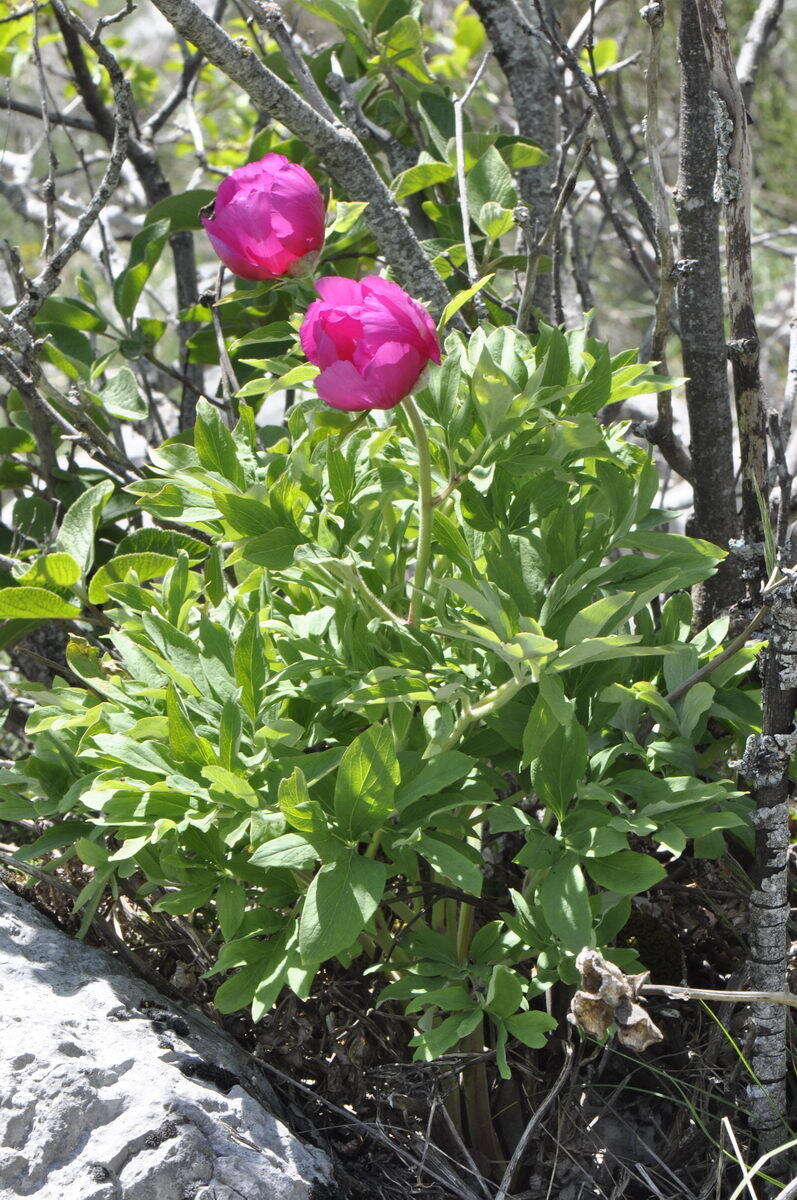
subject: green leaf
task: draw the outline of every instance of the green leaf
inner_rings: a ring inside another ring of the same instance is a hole
[[[534,1010],[521,1013],[505,1018],[505,1023],[508,1033],[523,1044],[534,1049],[541,1049],[547,1040],[545,1035],[557,1027],[557,1022],[555,1018],[544,1012]]]
[[[167,699],[166,708],[169,726],[169,739],[172,751],[179,757],[206,764],[215,763],[215,754],[208,740],[197,735],[184,704],[172,683],[167,686]]]
[[[467,180],[468,203],[472,217],[478,222],[479,215],[484,205],[491,201],[506,209],[512,209],[517,202],[517,194],[510,170],[497,149],[490,147],[480,156],[468,175]]]
[[[485,999],[485,1007],[492,1014],[501,1018],[505,1018],[516,1012],[522,1001],[524,989],[521,978],[513,971],[502,964],[494,966]]]
[[[400,201],[408,196],[435,185],[453,179],[455,175],[454,167],[450,163],[440,162],[423,162],[409,168],[398,175],[394,181],[393,188],[396,200]]]
[[[11,425],[0,427],[0,454],[21,453],[30,453],[36,449],[36,443],[32,435],[28,431]]]
[[[701,681],[691,687],[682,700],[679,706],[679,719],[680,733],[685,737],[690,737],[694,732],[702,716],[710,709],[715,697],[715,689],[709,682]]]
[[[567,629],[564,640],[567,645],[576,645],[589,638],[597,637],[610,632],[625,618],[635,598],[631,592],[619,591],[611,595],[605,596],[587,606],[573,618]]]
[[[267,533],[249,539],[237,546],[237,553],[248,562],[274,570],[286,569],[293,561],[295,551],[305,540],[298,530],[288,527],[275,527]]]
[[[445,307],[438,323],[438,331],[442,331],[459,310],[478,292],[492,280],[494,274],[490,274],[478,280],[472,287],[458,293],[452,299]]]
[[[95,573],[89,585],[88,593],[90,601],[95,604],[103,604],[109,597],[108,588],[119,582],[123,582],[133,571],[141,583],[162,576],[175,564],[176,560],[173,556],[150,552],[118,555],[113,558]]]
[[[362,39],[366,36],[366,30],[359,16],[356,0],[299,0],[300,5],[310,12],[327,20]]]
[[[477,223],[489,239],[496,240],[508,232],[515,226],[514,209],[506,208],[496,202],[491,200],[482,205],[477,217]]]
[[[514,861],[528,869],[540,869],[552,866],[563,853],[562,843],[546,832],[537,820],[532,819],[525,831],[526,837],[525,845],[516,856]]]
[[[418,1047],[415,1057],[425,1060],[432,1060],[443,1054],[473,1032],[483,1019],[481,1008],[464,1014],[456,1013],[448,1017],[430,1031],[422,1031],[411,1042]]]
[[[480,896],[484,880],[483,866],[476,852],[464,841],[457,841],[437,832],[435,836],[423,835],[419,840],[416,847],[418,851],[434,869],[450,881],[453,885],[462,889],[471,895]]]
[[[56,546],[71,555],[80,565],[84,573],[88,572],[94,560],[94,540],[103,508],[114,491],[114,485],[110,480],[106,480],[86,490],[70,507],[65,515],[56,540]]]
[[[142,291],[159,259],[168,238],[170,230],[170,223],[168,219],[161,219],[145,226],[132,240],[128,265],[125,269],[114,281],[114,299],[117,310],[125,319],[131,319]]]
[[[176,558],[180,549],[185,550],[190,560],[197,560],[206,557],[209,548],[207,543],[187,534],[172,530],[146,527],[134,530],[119,541],[116,551],[117,557],[127,554],[152,552]]]
[[[602,858],[585,860],[585,866],[592,879],[600,886],[621,895],[631,895],[644,892],[662,880],[666,874],[664,867],[655,859],[648,855],[629,850],[624,850]]]
[[[238,533],[249,536],[257,536],[272,531],[278,523],[270,509],[263,501],[246,496],[239,496],[231,492],[214,492],[214,501],[223,516]]]
[[[241,699],[242,705],[250,720],[255,721],[259,711],[262,691],[266,680],[266,665],[258,613],[253,613],[244,626],[235,646],[233,660],[235,679],[242,692]]]
[[[226,942],[233,938],[243,919],[246,906],[246,891],[239,883],[231,879],[224,879],[219,887],[215,897],[220,927]]]
[[[350,948],[373,915],[381,900],[387,875],[387,868],[385,864],[348,851],[337,860],[322,867],[309,886],[303,905],[299,926],[299,942],[302,959],[305,964],[321,963]]]
[[[551,931],[568,950],[577,953],[593,942],[592,916],[585,879],[577,858],[574,854],[568,852],[551,869],[539,888],[539,898],[543,914]]]
[[[22,575],[18,577],[17,583],[21,585],[30,585],[57,588],[69,588],[78,582],[81,576],[80,566],[71,555],[63,552],[56,552],[42,556]]]
[[[563,814],[576,792],[577,785],[583,776],[588,763],[586,731],[578,722],[573,721],[565,726],[557,725],[542,747],[537,758],[531,763],[531,778],[533,787],[544,804],[554,809],[559,815]]]
[[[503,145],[499,139],[498,148],[504,160],[513,171],[539,165],[548,160],[549,155],[539,147],[528,142],[516,139],[510,145]]]
[[[291,775],[280,782],[278,792],[278,805],[286,820],[291,827],[301,832],[312,832],[314,825],[314,816],[311,806],[311,801],[304,774],[299,767],[295,767]]]
[[[241,398],[246,398],[252,396],[261,396],[265,398],[274,392],[287,389],[312,380],[319,374],[318,368],[311,364],[301,363],[275,378],[259,377],[242,386],[236,395]]]
[[[81,609],[42,587],[30,586],[0,587],[0,617],[5,618],[74,619],[80,617]]]
[[[301,870],[314,864],[318,858],[317,850],[300,833],[290,832],[267,841],[256,849],[250,858],[250,862],[258,867],[277,868],[286,868]]]
[[[337,822],[343,836],[358,839],[377,828],[393,810],[395,789],[400,779],[400,772],[389,725],[368,727],[345,751],[337,772],[334,803]]]
[[[147,214],[146,222],[147,226],[157,223],[163,220],[168,220],[170,234],[182,231],[202,228],[200,214],[201,210],[211,204],[215,197],[215,191],[208,189],[192,189],[176,195],[169,196],[153,205]]]
[[[197,405],[194,433],[194,445],[201,463],[208,470],[216,472],[233,483],[236,487],[243,488],[245,484],[243,468],[239,460],[238,447],[229,430],[223,422],[218,411],[206,400],[200,399]]]
[[[426,796],[437,794],[469,773],[474,764],[474,759],[456,750],[441,752],[425,764],[419,772],[400,788],[395,798],[394,805],[397,811],[401,812],[416,801]]]
[[[128,367],[122,366],[117,373],[99,392],[99,397],[103,407],[108,414],[121,420],[140,421],[147,417],[149,410],[148,402],[140,390],[135,375]]]

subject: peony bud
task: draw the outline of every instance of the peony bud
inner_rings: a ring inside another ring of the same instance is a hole
[[[358,282],[343,277],[326,277],[317,281],[316,286],[321,298],[310,305],[300,331],[301,343],[307,358],[322,369],[315,382],[319,396],[331,407],[348,411],[392,408],[412,392],[430,361],[440,363],[440,348],[434,323],[429,313],[396,284],[377,276],[368,276]]]
[[[317,183],[303,167],[276,153],[270,153],[260,160],[234,170],[219,186],[210,216],[201,217],[216,254],[235,275],[250,280],[261,280],[302,273],[315,262],[324,241],[325,205]]]

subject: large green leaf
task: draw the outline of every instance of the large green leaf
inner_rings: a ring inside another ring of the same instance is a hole
[[[632,895],[646,891],[664,878],[666,873],[662,864],[649,855],[629,850],[623,850],[611,855],[597,859],[587,859],[584,864],[590,876],[596,883],[610,891],[625,895]]]
[[[53,592],[41,587],[31,586],[12,587],[0,588],[0,617],[5,618],[72,619],[80,617],[81,609],[77,606],[69,603]]]
[[[587,737],[584,729],[577,721],[572,721],[567,725],[558,725],[554,728],[531,765],[531,777],[533,786],[543,803],[562,815],[575,794],[577,786],[587,767]]]
[[[142,291],[159,259],[168,238],[170,230],[170,221],[164,218],[144,227],[132,240],[128,265],[114,281],[114,299],[118,313],[126,319],[132,318]]]
[[[197,405],[194,433],[194,445],[201,463],[207,469],[217,473],[229,480],[237,487],[243,488],[245,482],[243,468],[239,459],[238,447],[229,430],[222,420],[218,410],[205,400],[200,400]]]
[[[161,577],[175,564],[176,560],[173,556],[150,552],[121,554],[113,558],[96,572],[90,583],[88,592],[90,601],[96,604],[103,604],[108,598],[108,588],[124,580],[133,572],[141,582]]]
[[[114,491],[114,484],[108,479],[84,491],[67,511],[63,519],[56,543],[57,547],[70,554],[80,565],[84,573],[90,569],[94,558],[94,541],[103,508]]]
[[[215,197],[215,192],[209,189],[194,189],[167,197],[153,205],[146,216],[147,226],[166,219],[169,223],[169,230],[172,234],[180,231],[198,229],[202,228],[200,214],[201,210],[211,204]]]
[[[323,866],[309,886],[304,902],[299,927],[299,941],[302,958],[306,964],[321,963],[350,948],[373,915],[381,899],[387,875],[387,867],[382,863],[359,855],[353,851],[347,851],[336,861]]]
[[[27,571],[16,580],[18,584],[23,585],[42,586],[46,588],[70,588],[78,582],[81,576],[80,566],[70,554],[62,552],[55,552],[50,554],[45,554],[29,567]]]
[[[345,837],[357,839],[378,827],[393,810],[395,789],[400,779],[400,771],[389,726],[371,726],[348,747],[341,760],[337,775],[334,800],[335,814],[340,832]]]
[[[141,421],[148,415],[149,407],[147,400],[139,388],[135,375],[128,367],[122,367],[99,392],[99,398],[106,413],[118,419],[128,421]]]
[[[593,940],[592,919],[588,893],[582,869],[575,855],[567,852],[551,869],[539,888],[539,898],[545,920],[552,932],[568,950],[577,953],[586,946],[591,945]]]

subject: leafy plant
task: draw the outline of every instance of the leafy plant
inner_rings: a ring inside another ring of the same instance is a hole
[[[592,945],[629,971],[639,966],[632,950],[615,946],[635,897],[663,880],[665,864],[692,844],[695,855],[718,856],[727,833],[749,840],[748,800],[723,773],[728,747],[755,727],[757,708],[742,685],[755,651],[743,648],[686,690],[681,686],[719,654],[727,620],[691,636],[689,587],[708,577],[723,554],[710,544],[659,530],[667,515],[654,506],[659,483],[648,453],[624,440],[624,426],[603,426],[594,414],[623,396],[669,385],[628,353],[615,357],[585,332],[543,327],[535,344],[511,328],[485,326],[470,336],[449,332],[444,356],[412,403],[356,421],[305,396],[263,446],[247,405],[231,431],[211,404],[200,402],[196,429],[153,450],[150,471],[121,494],[147,522],[121,538],[109,560],[93,568],[93,536],[111,485],[83,493],[63,519],[56,547],[0,593],[3,614],[17,619],[97,613],[109,631],[88,628],[67,647],[71,683],[58,678],[28,722],[35,752],[5,777],[0,819],[50,818],[52,826],[22,854],[76,856],[95,871],[76,904],[86,924],[107,890],[134,873],[158,910],[185,915],[201,912],[215,951],[216,1006],[263,1017],[286,987],[307,998],[318,973],[356,960],[379,981],[379,1003],[400,1003],[414,1022],[414,1056],[429,1060],[462,1046],[493,1045],[501,1073],[508,1076],[512,1049],[540,1047],[554,1024],[540,999],[557,979],[574,983],[576,953]],[[488,848],[511,839],[511,859],[501,875],[490,872]],[[428,529],[431,569],[419,580],[413,569]],[[418,590],[418,619],[407,619]]]

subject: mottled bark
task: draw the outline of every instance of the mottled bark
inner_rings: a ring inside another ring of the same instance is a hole
[[[751,154],[747,126],[747,114],[735,68],[722,0],[698,0],[697,5],[703,44],[705,48],[715,125],[717,164],[714,188],[715,197],[724,205],[726,264],[730,334],[728,349],[733,369],[734,393],[742,468],[742,519],[745,538],[749,543],[762,540],[762,524],[755,489],[756,482],[762,493],[766,493],[767,450],[765,420],[760,377],[760,348],[754,307],[751,244]]]
[[[678,48],[681,69],[679,174],[674,197],[678,224],[679,254],[682,266],[677,285],[683,365],[687,381],[685,390],[690,429],[690,450],[693,467],[694,517],[690,532],[726,548],[736,534],[738,523],[734,482],[733,438],[723,304],[719,230],[719,205],[713,194],[716,165],[716,141],[706,62],[695,0],[682,0]],[[725,561],[717,574],[698,589],[695,620],[702,627],[717,611],[738,599],[737,575],[732,562]]]
[[[762,733],[749,739],[740,768],[756,804],[754,817],[756,844],[753,892],[750,898],[750,985],[753,990],[787,992],[789,826],[788,821],[789,767],[795,741],[794,726],[797,674],[797,607],[790,597],[777,595],[772,605],[769,647],[762,654],[763,693]],[[788,1061],[788,1008],[771,1002],[752,1005],[750,1064],[756,1079],[749,1082],[747,1104],[757,1152],[771,1151],[789,1139],[785,1116]],[[768,1164],[768,1173],[778,1175],[777,1163]]]
[[[478,15],[493,46],[496,58],[506,78],[514,106],[519,134],[546,152],[550,158],[538,166],[521,169],[518,175],[520,195],[540,233],[547,228],[552,215],[555,198],[553,191],[556,168],[557,131],[556,86],[552,52],[549,46],[529,32],[529,25],[536,26],[536,16],[531,12],[522,15],[513,0],[472,0],[472,6]],[[551,310],[551,275],[538,276],[535,292],[535,304],[547,318]]]

